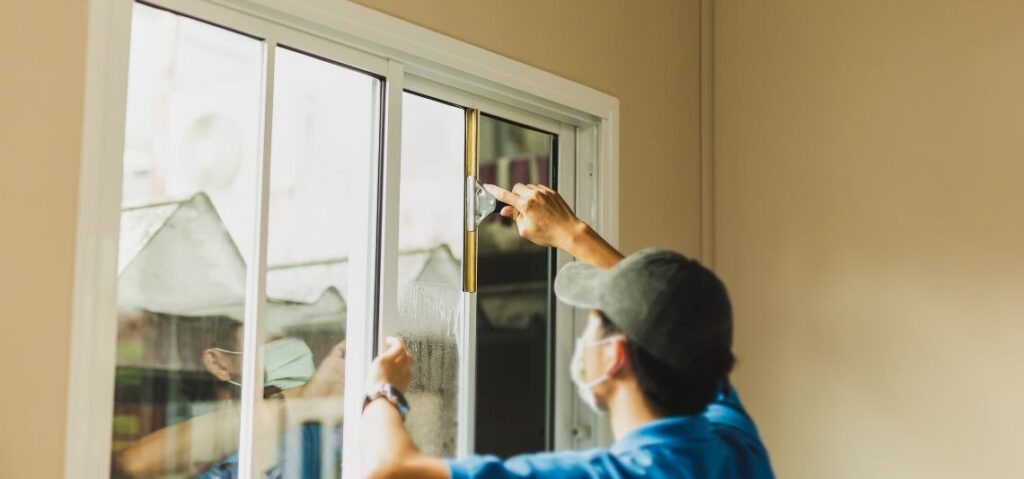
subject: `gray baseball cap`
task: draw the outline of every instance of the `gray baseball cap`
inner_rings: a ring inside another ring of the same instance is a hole
[[[731,307],[725,287],[716,275],[696,261],[671,251],[656,249],[647,249],[630,255],[608,271],[575,262],[564,266],[555,278],[555,295],[562,301],[574,307],[599,310],[631,340],[656,358],[676,368],[689,367],[692,359],[710,347],[719,346],[732,347],[732,320]]]

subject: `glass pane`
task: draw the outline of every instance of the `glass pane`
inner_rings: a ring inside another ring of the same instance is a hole
[[[261,94],[261,43],[255,39],[137,3],[133,11],[124,163],[123,204],[118,272],[118,327],[111,477],[190,477],[229,464],[238,443],[240,355],[247,267],[253,247]]]
[[[551,290],[553,251],[520,239],[513,221],[493,213],[480,225],[478,263],[476,397],[477,403],[475,452],[507,457],[516,454],[547,449],[549,430],[551,347],[553,334]],[[555,136],[482,114],[479,128],[480,181],[511,189],[515,183],[553,185],[552,178]]]
[[[403,98],[401,189],[398,276],[399,286],[398,321],[387,331],[395,331],[404,338],[416,360],[413,381],[407,394],[412,410],[407,425],[416,444],[427,454],[452,456],[456,453],[457,374],[459,363],[457,342],[461,313],[462,284],[461,267],[463,224],[463,188],[465,133],[465,113],[462,109],[412,94],[406,93]]]
[[[270,477],[299,478],[335,478],[340,476],[344,393],[346,302],[348,295],[348,265],[352,255],[367,252],[350,250],[353,234],[364,234],[367,211],[355,211],[351,205],[367,205],[367,199],[353,196],[367,194],[352,183],[366,180],[367,165],[377,161],[380,124],[378,117],[379,80],[368,75],[291,50],[279,47],[276,52],[268,239],[267,312],[263,323],[266,341],[263,350],[265,404],[256,421],[258,461]]]

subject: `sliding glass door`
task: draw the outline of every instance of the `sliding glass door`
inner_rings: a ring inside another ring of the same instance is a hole
[[[379,162],[381,81],[371,75],[285,47],[277,47],[274,69],[273,120],[266,261],[266,310],[259,318],[263,338],[259,347],[264,374],[262,395],[254,419],[256,471],[279,471],[283,478],[339,477],[344,419],[346,342],[350,264],[354,256],[366,256],[366,252],[351,246],[360,244],[353,236],[362,230],[351,226],[365,218],[366,189],[355,186],[367,179],[367,165]],[[361,395],[359,387],[352,387],[351,394]]]
[[[352,264],[374,264],[376,247],[363,247],[374,215],[376,167],[380,162],[382,78],[321,56],[138,3],[133,16],[118,285],[118,334],[110,477],[232,477],[248,469],[253,477],[338,477],[341,472],[348,322],[375,318],[350,318]],[[246,359],[259,366],[256,374],[244,374]],[[255,391],[247,407],[246,390]]]
[[[466,366],[460,354],[461,331],[468,317],[462,306],[463,236],[462,185],[466,121],[464,109],[429,98],[406,92],[402,97],[402,144],[397,274],[397,293],[386,297],[396,298],[397,317],[382,317],[381,327],[385,334],[402,336],[415,360],[412,383],[407,394],[413,413],[407,418],[407,426],[416,444],[427,454],[452,457],[457,453],[458,405],[459,382],[458,369]]]
[[[210,8],[202,19],[137,3],[134,8],[124,157],[117,286],[115,390],[110,453],[110,477],[350,477],[357,471],[343,465],[358,457],[358,425],[364,372],[388,335],[401,335],[417,360],[408,396],[413,410],[406,425],[424,453],[450,457],[476,452],[506,455],[553,448],[556,337],[573,327],[557,325],[551,287],[557,254],[519,239],[514,223],[492,212],[501,207],[477,185],[490,182],[511,189],[515,183],[539,183],[557,187],[564,142],[575,142],[573,131],[559,123],[449,88],[404,88],[405,74],[395,63],[268,22]]]
[[[262,42],[225,29],[143,5],[136,5],[133,25],[124,155],[118,285],[116,376],[111,448],[113,477],[165,476],[177,473],[194,474],[217,467],[234,455],[238,449],[242,377],[240,356],[248,295],[247,280],[254,258],[261,139],[260,135]]]

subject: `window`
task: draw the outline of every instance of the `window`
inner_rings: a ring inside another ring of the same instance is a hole
[[[353,223],[361,221],[351,207],[360,204],[359,173],[379,158],[380,81],[373,76],[284,47],[275,47],[272,145],[270,157],[265,266],[265,305],[262,314],[246,314],[247,278],[253,270],[259,190],[262,45],[257,39],[141,4],[134,12],[126,143],[118,293],[118,335],[111,467],[114,476],[195,474],[238,468],[242,357],[255,349],[244,347],[244,322],[259,321],[263,390],[253,420],[258,470],[279,471],[290,477],[337,477],[342,432],[348,263],[353,252],[349,249]]]
[[[505,457],[550,448],[550,411],[552,352],[555,326],[551,282],[555,261],[554,252],[521,239],[512,220],[493,214],[479,228],[479,290],[477,306],[477,344],[476,398],[479,405],[476,414],[476,451]],[[556,135],[533,129],[485,114],[480,120],[480,180],[510,189],[517,183],[533,183],[557,187],[552,174],[556,161]]]
[[[411,407],[423,413],[408,417],[407,426],[416,444],[427,454],[453,456],[456,452],[458,409],[459,330],[465,322],[462,300],[463,213],[462,209],[465,130],[465,114],[461,108],[409,93],[403,93],[401,190],[398,241],[398,267],[397,322],[383,317],[387,333],[402,335],[415,359],[414,380],[406,394]]]
[[[266,309],[262,317],[262,362],[265,370],[263,403],[254,418],[255,450],[258,470],[279,470],[283,477],[306,478],[339,477],[344,416],[347,303],[350,299],[349,266],[355,256],[365,256],[367,252],[351,248],[360,229],[349,226],[360,221],[366,193],[355,184],[365,181],[367,166],[379,162],[380,120],[380,81],[371,75],[280,46],[275,55],[273,130],[270,172],[266,280]]]
[[[129,54],[118,61],[116,41],[93,43],[108,55],[91,55],[90,94],[104,105],[125,105],[123,122],[92,103],[86,108],[87,144],[82,171],[120,171],[120,175],[88,174],[84,176],[68,441],[91,446],[68,449],[68,468],[92,477],[207,477],[220,471],[247,477],[350,477],[346,459],[358,457],[358,425],[364,373],[386,334],[403,335],[417,360],[408,427],[418,445],[430,455],[457,456],[478,452],[508,455],[535,450],[585,446],[601,439],[577,433],[599,425],[574,402],[566,369],[581,315],[552,301],[553,272],[570,258],[520,240],[512,223],[494,214],[475,222],[476,183],[545,183],[558,189],[589,223],[614,235],[614,99],[355,5],[313,2],[307,11],[265,9],[251,15],[233,1],[154,2],[101,4],[112,11],[106,32],[131,32]],[[97,87],[95,76],[116,78],[120,70],[128,79],[126,88]]]
[[[252,260],[260,142],[259,132],[261,51],[259,41],[218,27],[138,4],[134,14],[126,126],[117,295],[117,341],[111,447],[112,477],[155,475],[209,468],[238,448],[239,409],[233,405],[240,396],[240,363],[234,355],[220,351],[241,351],[246,299],[246,279]]]

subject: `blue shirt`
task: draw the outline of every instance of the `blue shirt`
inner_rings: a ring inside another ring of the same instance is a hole
[[[607,449],[542,453],[517,456],[504,461],[492,456],[475,456],[460,460],[448,461],[451,479],[599,478],[618,479],[634,478],[737,479],[772,479],[773,475],[766,450],[751,419],[744,410],[734,390],[730,388],[700,415],[671,417],[653,421],[623,437]]]
[[[296,436],[291,439],[300,441],[300,455],[295,459],[299,461],[298,467],[299,479],[318,479],[322,477],[321,470],[321,444],[320,440],[321,428],[320,423],[306,423],[292,433]],[[211,467],[196,475],[194,479],[238,479],[238,453],[232,453]],[[287,438],[282,438],[282,443],[278,446],[281,455],[279,464],[272,467],[262,475],[262,479],[280,479],[285,476],[285,466],[289,460],[284,453],[287,449],[283,441]],[[335,430],[339,446],[335,456],[340,468],[340,446],[341,426],[337,426]]]

